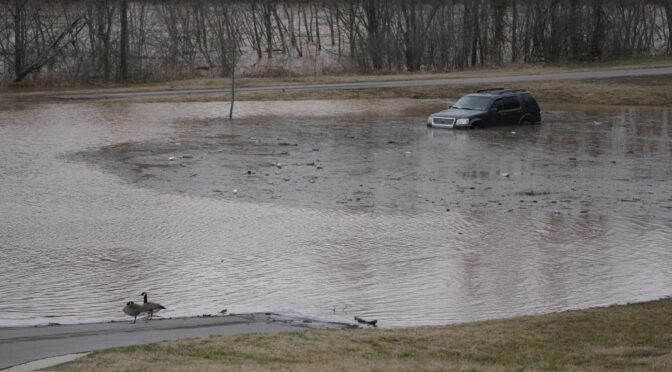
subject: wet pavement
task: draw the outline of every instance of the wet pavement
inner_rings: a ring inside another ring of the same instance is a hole
[[[314,322],[304,319],[294,319],[270,314],[252,314],[173,319],[155,319],[151,321],[139,320],[134,324],[128,321],[120,322],[81,324],[77,325],[50,325],[35,327],[0,328],[0,369],[18,365],[36,360],[77,353],[78,354],[115,347],[144,344],[188,338],[204,338],[213,335],[233,335],[257,333],[273,333],[305,330],[310,329],[329,329],[344,328],[344,324],[333,324]],[[59,359],[42,368],[66,362]],[[35,370],[26,366],[20,370]]]
[[[669,110],[628,108],[597,111],[544,111],[544,124],[465,131],[427,129],[425,116],[448,104],[440,101],[395,99],[366,101],[239,102],[235,121],[227,121],[228,105],[220,103],[162,103],[0,104],[0,210],[0,298],[0,326],[82,323],[124,319],[122,305],[147,290],[151,299],[166,306],[164,317],[204,315],[226,308],[235,313],[272,312],[331,321],[352,322],[354,315],[376,320],[381,327],[442,324],[655,299],[670,295],[672,264],[672,185],[672,146]]]

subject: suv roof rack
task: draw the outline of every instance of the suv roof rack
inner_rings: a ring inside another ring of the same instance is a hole
[[[516,89],[496,88],[490,88],[486,89],[482,89],[477,91],[476,93],[487,93],[498,94],[513,93],[526,92],[526,90],[524,89]]]

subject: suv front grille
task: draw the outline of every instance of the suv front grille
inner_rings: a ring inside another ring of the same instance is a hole
[[[454,125],[455,119],[455,118],[438,117],[434,117],[432,123],[433,125],[438,126],[452,127]]]

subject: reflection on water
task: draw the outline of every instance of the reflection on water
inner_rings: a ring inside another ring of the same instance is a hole
[[[668,185],[672,147],[667,111],[635,109],[612,113],[545,113],[545,125],[462,132],[427,130],[421,117],[394,117],[394,112],[408,112],[417,103],[411,100],[378,101],[370,113],[370,101],[311,103],[329,107],[323,117],[315,117],[304,103],[240,103],[241,119],[232,124],[222,119],[229,109],[217,103],[159,104],[33,104],[0,108],[0,283],[0,326],[54,322],[64,323],[124,319],[121,309],[127,300],[139,300],[142,290],[169,309],[160,315],[169,317],[215,313],[226,307],[231,312],[272,311],[351,321],[354,314],[377,319],[382,326],[440,324],[652,299],[668,295],[672,284],[672,221],[667,214],[672,204],[672,188]],[[323,172],[314,184],[283,181],[288,175],[305,181],[304,158],[317,145]],[[138,163],[162,164],[174,143],[185,143],[193,157],[172,167],[135,169]],[[285,168],[258,168],[269,161],[251,138],[274,145],[264,150],[284,152]],[[258,191],[235,198],[229,191],[234,186],[233,178]],[[358,190],[377,195],[372,204],[355,204]],[[254,115],[261,110],[293,116],[279,121]],[[340,186],[353,205],[331,196]],[[254,166],[257,178],[244,180],[241,175]],[[226,162],[241,159],[240,152],[249,160],[240,167]],[[85,154],[88,161],[72,160],[72,154]],[[325,192],[308,189],[307,185],[320,186]],[[277,145],[294,140],[298,146]],[[183,181],[195,172],[194,182]]]

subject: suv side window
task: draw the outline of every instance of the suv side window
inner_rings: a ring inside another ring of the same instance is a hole
[[[520,104],[517,98],[513,96],[509,97],[505,97],[503,100],[503,110],[507,110],[518,109],[520,108]]]
[[[492,107],[496,107],[498,110],[499,111],[503,110],[503,100],[501,99],[496,99],[493,104]]]

